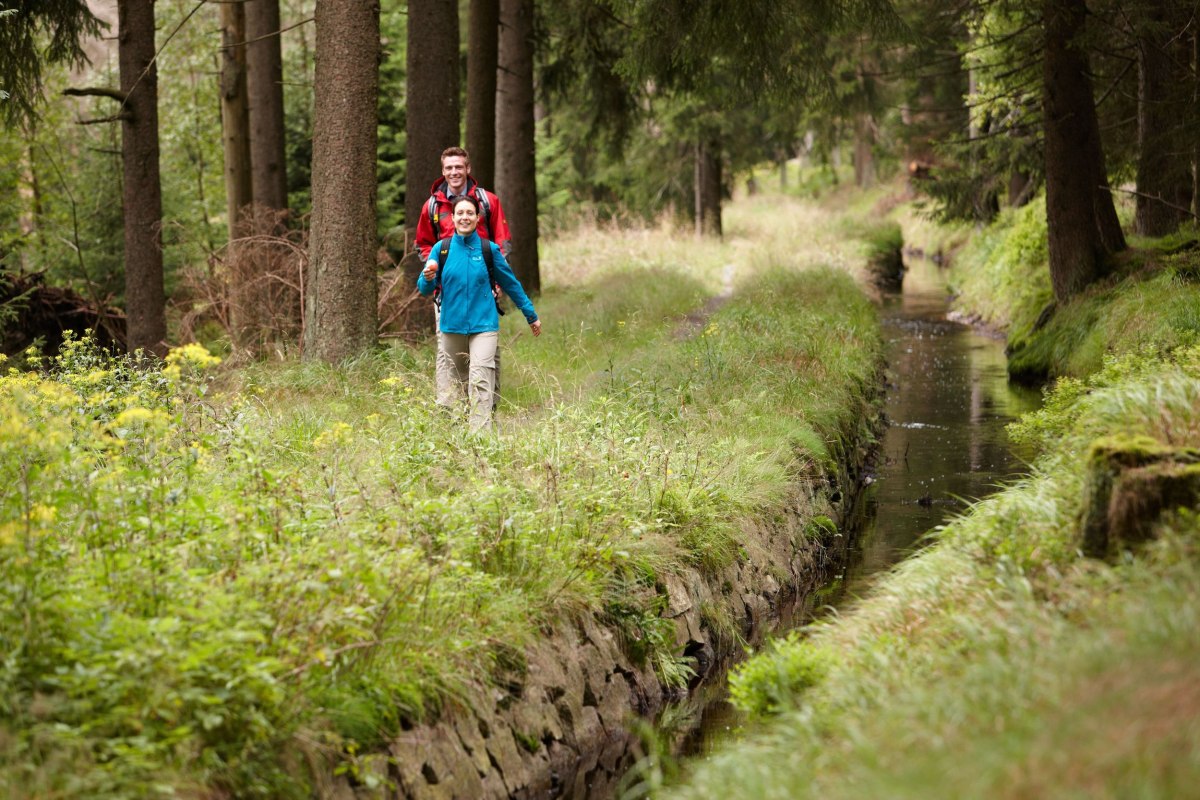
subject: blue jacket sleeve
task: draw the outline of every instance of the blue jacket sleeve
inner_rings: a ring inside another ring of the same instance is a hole
[[[523,313],[527,322],[531,323],[539,319],[532,303],[509,265],[501,248],[493,242],[484,240],[484,244],[492,248],[496,277],[501,287]]]
[[[424,296],[430,296],[436,287],[436,280],[426,280],[423,273],[424,265],[428,263],[428,259],[423,263],[422,272],[419,276],[417,282],[417,288],[420,294]]]

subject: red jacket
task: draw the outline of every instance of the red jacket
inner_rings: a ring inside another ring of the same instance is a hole
[[[441,239],[454,235],[455,231],[452,216],[452,205],[446,193],[447,187],[445,179],[438,179],[431,188],[431,197],[423,204],[416,231],[416,247],[423,261],[428,260],[432,247]],[[477,231],[481,238],[494,241],[506,256],[511,250],[511,236],[500,200],[495,194],[482,188],[468,175],[465,193],[475,197],[484,208],[481,212]]]

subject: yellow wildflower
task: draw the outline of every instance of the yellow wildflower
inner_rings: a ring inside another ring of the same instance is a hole
[[[140,407],[130,407],[121,412],[111,423],[110,427],[116,429],[131,429],[164,430],[171,419],[166,412],[159,409],[148,409]]]
[[[42,504],[34,504],[29,511],[27,517],[30,522],[36,525],[46,525],[54,522],[57,517],[57,508]]]
[[[348,441],[353,430],[352,426],[344,422],[337,422],[329,429],[323,432],[314,439],[313,446],[318,449],[328,446],[334,446],[344,444]]]
[[[168,364],[176,365],[187,364],[202,369],[217,365],[222,362],[219,357],[213,355],[202,345],[198,343],[189,343],[170,350],[165,359]]]

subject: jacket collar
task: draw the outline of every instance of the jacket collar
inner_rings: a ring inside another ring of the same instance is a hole
[[[447,182],[444,178],[439,178],[433,184],[431,188],[431,195],[437,196],[439,200],[448,201],[450,196],[448,193],[449,189]],[[464,191],[464,194],[474,194],[477,183],[472,177],[468,176]]]

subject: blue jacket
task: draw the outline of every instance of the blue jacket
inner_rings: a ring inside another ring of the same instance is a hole
[[[456,233],[452,238],[446,260],[441,272],[442,298],[439,328],[442,332],[466,335],[499,330],[499,319],[481,250],[481,244],[492,248],[495,275],[500,286],[522,312],[529,323],[536,321],[538,317],[532,304],[498,246],[494,243],[480,238],[476,231],[464,237]],[[436,287],[436,280],[426,280],[422,273],[416,286],[422,295],[429,296]],[[429,257],[436,259],[436,244]]]

